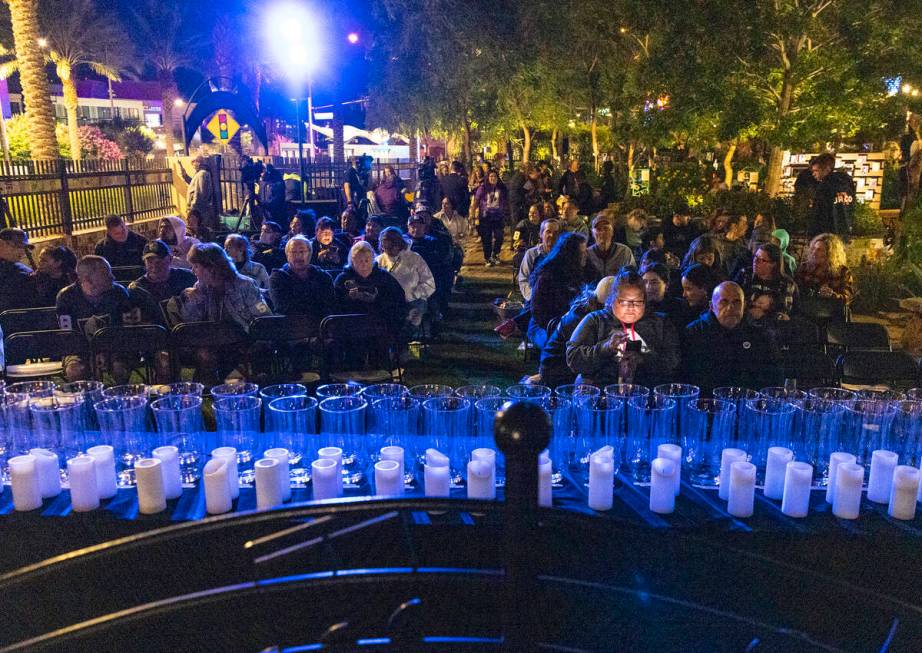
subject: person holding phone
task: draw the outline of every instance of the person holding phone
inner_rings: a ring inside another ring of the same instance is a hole
[[[611,383],[637,383],[649,386],[671,380],[680,362],[678,337],[672,324],[658,315],[646,312],[645,286],[643,278],[634,270],[626,269],[617,275],[613,291],[608,298],[605,308],[588,314],[579,324],[567,344],[567,363],[572,372],[579,375],[576,383],[592,383],[600,386]]]

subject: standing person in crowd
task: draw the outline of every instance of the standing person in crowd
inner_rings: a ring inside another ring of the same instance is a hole
[[[406,319],[407,309],[404,290],[393,276],[376,265],[374,261],[374,252],[368,243],[358,242],[353,245],[349,252],[346,267],[337,277],[334,283],[334,289],[339,308],[344,313],[359,313],[371,315],[381,322],[394,334],[399,333]]]
[[[714,240],[715,244],[720,254],[720,259],[723,265],[723,272],[726,277],[731,278],[737,274],[740,270],[750,266],[752,254],[749,249],[746,234],[748,227],[748,218],[744,215],[735,214],[729,216],[725,231]]]
[[[344,248],[343,244],[334,237],[334,222],[328,217],[323,217],[318,221],[315,233],[315,238],[310,242],[313,254],[312,264],[326,270],[340,270],[344,267],[348,253],[348,249]]]
[[[734,282],[723,282],[714,290],[709,311],[685,329],[683,341],[684,380],[701,388],[702,396],[709,395],[715,387],[730,386],[753,388],[780,385],[783,379],[779,352],[767,332],[751,325],[745,319],[745,297],[742,289]]]
[[[402,221],[408,217],[409,211],[406,199],[404,195],[405,183],[399,176],[392,165],[384,165],[383,174],[374,191],[375,200],[382,214],[395,217]]]
[[[312,255],[311,242],[303,235],[298,234],[290,239],[285,247],[287,263],[272,273],[269,280],[270,296],[274,309],[278,314],[304,317],[317,326],[326,317],[335,311],[335,298],[333,288],[333,280],[327,272],[311,263]]]
[[[787,230],[783,229],[775,229],[772,233],[772,242],[778,245],[782,252],[782,257],[784,264],[785,273],[792,277],[796,275],[798,264],[794,256],[789,253],[788,249],[790,242],[790,236]]]
[[[580,163],[578,159],[573,158],[568,162],[568,167],[559,180],[558,189],[559,195],[567,196],[571,201],[575,201],[579,193],[579,185],[581,180],[580,171]]]
[[[566,352],[567,344],[578,325],[587,314],[604,308],[614,286],[615,276],[609,276],[600,280],[595,287],[589,286],[571,303],[569,311],[563,315],[555,328],[549,335],[547,342],[541,351],[538,378],[537,382],[552,388],[574,382],[576,374],[571,371],[566,362]]]
[[[665,249],[678,259],[682,259],[693,241],[699,235],[698,230],[692,222],[687,206],[682,206],[674,212],[671,220],[665,223],[664,227]]]
[[[283,229],[279,224],[268,219],[261,226],[258,240],[252,243],[254,253],[253,260],[262,265],[269,274],[286,263],[284,250],[281,244]]]
[[[681,279],[682,295],[687,307],[684,319],[686,324],[695,319],[706,310],[713,290],[721,279],[715,277],[709,269],[700,264],[693,264],[683,270]]]
[[[32,269],[20,262],[25,255],[27,249],[31,250],[35,247],[29,244],[27,232],[14,228],[0,229],[0,312],[10,309],[23,308],[30,308],[33,304],[33,297],[23,290],[28,288]]]
[[[128,290],[132,305],[140,309],[142,323],[168,325],[161,304],[196,284],[196,276],[189,270],[172,266],[173,256],[170,247],[161,240],[153,240],[146,244],[143,251],[145,274],[130,284]]]
[[[265,291],[269,286],[269,277],[268,273],[263,265],[252,260],[247,239],[239,234],[229,234],[225,240],[224,249],[234,264],[236,270],[239,274],[252,279],[259,289]]]
[[[632,209],[624,218],[621,225],[617,228],[614,237],[615,242],[622,243],[630,248],[638,258],[642,255],[643,237],[647,222],[647,216],[643,209]]]
[[[352,164],[347,172],[343,186],[343,190],[347,206],[352,208],[355,212],[357,221],[360,226],[364,226],[368,213],[368,203],[367,194],[370,188],[371,157],[366,155],[360,155],[352,158]]]
[[[816,183],[813,192],[812,208],[808,225],[808,235],[813,236],[825,233],[831,233],[847,238],[851,232],[852,224],[852,213],[856,196],[855,183],[845,171],[835,170],[835,156],[829,153],[824,153],[817,156],[811,164],[811,171]]]
[[[542,218],[539,205],[535,204],[529,208],[527,218],[518,222],[515,226],[513,232],[513,249],[515,252],[512,262],[515,278],[517,275],[522,261],[527,250],[539,244]]]
[[[77,258],[73,251],[64,246],[47,246],[41,250],[37,263],[37,268],[30,278],[32,288],[35,294],[34,305],[42,307],[55,305],[57,294],[65,287],[75,282],[77,278],[76,273]]]
[[[852,273],[848,268],[844,244],[839,237],[831,233],[823,233],[814,237],[810,242],[806,260],[799,266],[796,278],[797,284],[802,296],[839,300],[845,307],[850,304],[854,296],[855,285]]]
[[[115,281],[109,263],[103,258],[92,254],[81,258],[76,267],[77,281],[61,290],[56,300],[56,311],[61,329],[75,330],[89,336],[105,326],[122,326],[132,309],[127,290]],[[66,356],[63,362],[65,378],[70,381],[86,378],[89,371],[87,361],[78,356]],[[130,373],[130,366],[123,360],[115,359],[111,371],[118,381],[125,383]]]
[[[197,281],[192,288],[186,289],[178,297],[182,322],[209,321],[215,322],[226,321],[233,323],[246,330],[255,318],[273,314],[260,291],[250,278],[240,275],[225,251],[214,242],[194,245],[189,257]]]
[[[614,162],[611,160],[607,160],[602,163],[601,184],[599,200],[600,209],[604,210],[613,202],[621,201],[623,194],[621,185],[615,178],[613,173],[614,169]]]
[[[531,275],[530,282],[533,290],[531,298],[531,319],[528,329],[528,339],[539,349],[544,348],[548,335],[548,326],[553,319],[561,317],[568,309],[571,302],[581,291],[585,270],[587,255],[587,239],[580,234],[564,233],[558,239],[552,250],[536,267]]]
[[[781,319],[788,319],[793,308],[797,291],[797,287],[793,279],[784,272],[781,249],[773,243],[766,243],[756,249],[752,262],[752,266],[741,270],[737,275],[734,280],[743,290],[748,305],[756,296],[768,292],[773,293],[780,299],[776,308],[776,318]]]
[[[288,221],[287,206],[285,195],[285,183],[281,173],[271,164],[267,164],[265,169],[260,187],[261,205],[270,220],[280,225],[287,225]]]
[[[672,325],[664,319],[645,310],[645,287],[641,276],[632,270],[624,270],[617,277],[605,309],[590,313],[582,319],[567,344],[567,362],[572,372],[578,374],[577,382],[594,384],[600,386],[611,383],[637,383],[651,387],[657,384],[674,380],[674,373],[680,363],[678,339]]]
[[[500,179],[497,171],[490,170],[484,183],[480,185],[475,194],[475,212],[474,217],[479,221],[478,232],[481,238],[483,254],[486,266],[490,267],[500,264],[499,257],[503,243],[505,223],[508,213],[508,194],[505,186]]]
[[[187,235],[187,227],[185,222],[177,216],[170,216],[160,220],[158,224],[158,238],[171,247],[172,255],[172,265],[188,269],[192,266],[188,260],[188,255],[194,245],[200,243],[197,239]]]
[[[446,197],[450,202],[455,211],[463,217],[466,221],[469,213],[470,203],[470,193],[468,189],[468,180],[462,163],[458,161],[452,161],[451,166],[451,172],[441,178],[439,182],[443,201]]]
[[[208,165],[209,158],[201,154],[192,159],[192,166],[195,171],[189,183],[187,193],[187,205],[190,212],[194,210],[199,219],[191,225],[194,231],[199,235],[206,234],[216,229],[218,225],[218,219],[216,203],[216,187]]]
[[[432,225],[441,224],[451,238],[451,269],[453,282],[459,279],[458,275],[462,266],[464,257],[464,238],[469,234],[469,226],[466,218],[456,211],[450,200],[447,196],[442,199],[441,210],[433,216]]]
[[[678,333],[684,328],[691,319],[687,305],[680,298],[665,295],[670,277],[670,271],[665,265],[657,263],[640,270],[644,282],[646,303],[645,310],[650,313],[660,314],[672,323]]]
[[[562,231],[580,234],[588,240],[591,234],[588,217],[580,214],[580,209],[578,203],[573,199],[566,196],[560,196],[559,201],[562,217],[560,221]]]
[[[428,313],[429,299],[436,293],[436,282],[430,269],[423,257],[410,249],[400,230],[391,226],[382,231],[380,237],[380,253],[375,260],[378,267],[391,274],[403,288],[409,309],[408,320],[413,327],[420,327],[423,317]]]
[[[587,278],[594,282],[604,277],[617,275],[624,266],[636,266],[634,254],[628,247],[613,240],[614,232],[612,220],[608,211],[602,211],[592,220],[592,234],[595,242],[588,250]]]
[[[529,302],[532,296],[531,275],[533,271],[544,257],[552,250],[561,232],[559,220],[554,219],[545,219],[541,224],[539,235],[540,239],[539,244],[527,250],[519,267],[517,280],[519,288],[525,302]]]
[[[104,258],[114,267],[142,267],[142,251],[147,241],[143,236],[129,229],[122,218],[116,215],[111,215],[106,218],[106,237],[95,246],[95,254]]]

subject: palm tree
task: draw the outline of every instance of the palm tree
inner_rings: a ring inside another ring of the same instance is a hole
[[[190,34],[184,30],[183,19],[184,4],[175,0],[147,0],[132,11],[132,26],[138,48],[145,64],[154,70],[161,87],[163,125],[167,155],[171,157],[174,153],[173,115],[174,104],[179,95],[175,77],[177,69],[190,67],[194,60],[194,50],[195,44]]]
[[[37,0],[7,0],[10,9],[15,51],[18,53],[18,59],[23,98],[26,109],[26,116],[31,134],[31,156],[36,159],[53,159],[59,156],[54,130],[54,115],[51,101],[47,76],[44,67],[44,54],[38,44],[39,29]]]
[[[79,68],[88,67],[96,73],[113,81],[120,81],[120,71],[130,64],[133,54],[127,35],[119,22],[110,15],[102,16],[98,11],[94,0],[42,0],[42,24],[50,58],[62,83],[64,104],[66,111],[71,154],[74,160],[81,159],[81,150],[78,128],[78,99],[75,74]]]

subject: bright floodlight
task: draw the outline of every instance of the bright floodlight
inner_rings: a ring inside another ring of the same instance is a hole
[[[353,44],[357,44],[359,40],[359,36],[356,32],[352,32],[348,34],[347,39],[349,43]]]
[[[265,35],[270,50],[286,76],[295,82],[300,82],[307,78],[318,65],[320,58],[320,47],[319,28],[316,18],[310,14],[305,5],[295,2],[286,2],[275,6],[267,13]]]

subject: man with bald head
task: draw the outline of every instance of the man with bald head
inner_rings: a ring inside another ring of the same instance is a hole
[[[686,327],[683,342],[684,380],[700,387],[703,395],[708,394],[716,387],[727,386],[739,386],[754,389],[781,384],[783,376],[778,349],[768,333],[750,324],[745,317],[745,297],[742,288],[734,282],[723,282],[713,290],[709,311]]]

